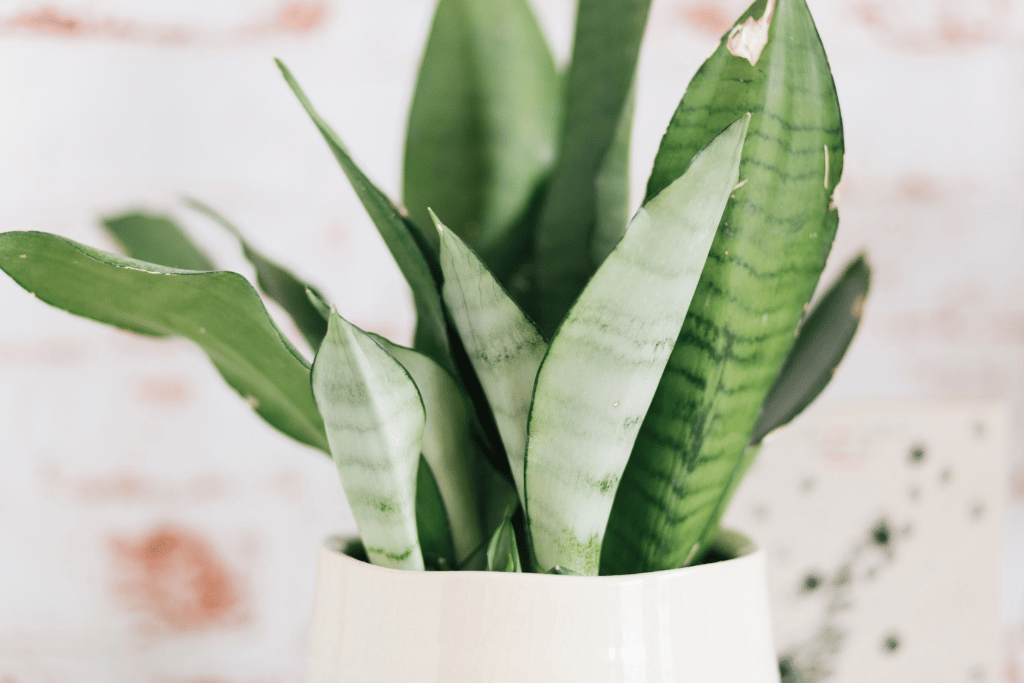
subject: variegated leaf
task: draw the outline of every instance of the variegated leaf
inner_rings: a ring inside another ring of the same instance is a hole
[[[749,117],[743,117],[724,131],[697,156],[685,174],[643,206],[631,222],[622,240],[595,274],[559,328],[540,367],[530,412],[525,470],[526,508],[538,570],[542,572],[558,564],[585,575],[597,575],[604,531],[617,486],[638,431],[680,329],[728,197],[737,183],[739,162]]]
[[[417,533],[416,512],[417,473],[425,421],[424,406],[415,383],[403,366],[368,335],[332,312],[327,332],[314,361],[311,373],[313,392],[325,423],[328,439],[344,490],[370,560],[375,564],[392,568],[422,570],[424,565]]]
[[[442,296],[490,405],[506,451],[520,500],[524,500],[523,464],[525,455],[527,420],[536,375],[547,346],[536,327],[508,295],[479,258],[457,235],[436,221],[441,237],[440,259],[444,280]]]

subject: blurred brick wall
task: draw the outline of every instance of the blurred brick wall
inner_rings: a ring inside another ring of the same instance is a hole
[[[0,682],[46,681],[199,683],[299,680],[316,542],[327,533],[354,529],[328,459],[271,431],[225,386],[198,350],[177,341],[156,342],[124,334],[46,308],[2,277],[0,300]],[[284,59],[371,177],[398,196],[402,135],[411,87],[433,5],[426,0],[286,2],[279,0],[128,2],[121,0],[8,0],[0,8],[0,211],[3,229],[47,229],[105,249],[112,245],[97,227],[96,217],[138,205],[176,213],[224,264],[248,272],[228,236],[180,205],[181,195],[197,196],[234,219],[258,245],[322,287],[349,320],[403,342],[411,336],[412,310],[400,276],[320,139],[277,74],[271,57]],[[809,0],[832,62],[843,109],[847,143],[841,227],[829,274],[860,249],[867,249],[877,274],[860,336],[824,400],[893,397],[1001,399],[1010,407],[1012,440],[1005,596],[1008,681],[1024,680],[1024,272],[1024,139],[1024,4],[1016,0]],[[641,69],[634,149],[634,194],[638,198],[659,139],[689,78],[746,1],[655,0]],[[571,0],[536,0],[537,9],[560,57],[568,53],[573,7]]]

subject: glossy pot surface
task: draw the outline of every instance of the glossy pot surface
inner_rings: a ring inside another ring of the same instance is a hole
[[[590,577],[484,572],[410,572],[377,567],[341,554],[341,540],[331,537],[321,546],[306,681],[312,683],[778,683],[779,675],[771,634],[763,554],[732,534],[733,559],[681,569],[628,576]]]

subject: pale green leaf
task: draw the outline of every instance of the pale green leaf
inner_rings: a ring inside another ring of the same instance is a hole
[[[454,326],[458,332],[490,406],[502,440],[521,502],[525,494],[523,474],[528,414],[536,375],[547,346],[535,326],[503,289],[472,250],[454,233],[437,221],[437,225],[441,238],[440,257],[444,281],[442,293]]]
[[[597,575],[603,535],[619,480],[641,424],[681,326],[727,199],[737,183],[739,162],[749,117],[743,117],[718,136],[694,161],[683,176],[644,205],[630,223],[622,240],[594,275],[559,328],[540,367],[530,412],[525,472],[526,509],[539,571],[560,565],[586,575]]]
[[[11,232],[0,234],[0,267],[38,299],[69,312],[144,335],[185,337],[201,346],[224,378],[268,423],[293,438],[327,452],[323,423],[309,387],[309,365],[272,322],[255,288],[241,275],[229,271],[200,272],[173,269],[103,252],[55,235],[35,232]]]
[[[456,563],[462,563],[482,541],[483,535],[477,510],[476,471],[475,453],[470,438],[469,402],[451,376],[435,362],[424,354],[392,343],[381,337],[374,336],[377,342],[407,370],[418,387],[426,413],[426,422],[420,449],[435,477],[451,528]]]
[[[373,563],[391,568],[423,570],[424,564],[418,537],[416,514],[417,477],[425,422],[425,410],[417,387],[407,371],[371,337],[332,312],[327,332],[314,361],[311,375],[314,396],[325,421],[327,436],[343,487],[368,555]]]

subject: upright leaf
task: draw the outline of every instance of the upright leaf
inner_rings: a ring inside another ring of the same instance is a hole
[[[757,444],[771,431],[789,422],[813,401],[829,383],[857,330],[870,284],[870,268],[862,254],[851,262],[810,312],[799,328],[797,337],[763,404],[759,418],[750,440],[751,444]]]
[[[458,332],[490,406],[506,452],[520,500],[526,500],[523,476],[528,413],[538,368],[547,349],[547,344],[534,325],[497,282],[480,259],[450,230],[438,222],[438,230],[441,236],[440,258],[444,279],[442,293],[453,323]]]
[[[735,186],[748,118],[744,116],[713,141],[694,161],[683,176],[644,205],[631,222],[622,240],[594,275],[559,328],[544,359],[537,378],[530,415],[525,470],[526,508],[538,570],[544,572],[557,564],[585,575],[597,575],[604,533],[615,492],[638,431],[680,329],[729,194]]]
[[[456,568],[454,541],[446,507],[435,475],[425,456],[421,455],[417,471],[417,481],[415,502],[417,534],[424,562],[425,568],[433,570],[448,570]]]
[[[309,388],[309,365],[275,326],[256,291],[241,274],[229,272],[199,272],[173,269],[109,254],[54,235],[35,232],[11,232],[0,234],[0,265],[16,282],[41,300],[69,312],[147,336],[182,336],[200,345],[228,383],[271,425],[303,443],[328,451],[323,424]]]
[[[424,354],[392,343],[385,339],[374,335],[375,340],[399,362],[411,376],[419,389],[426,413],[426,421],[421,446],[421,450],[434,476],[450,524],[454,545],[454,561],[461,564],[481,542],[483,536],[477,511],[476,470],[475,454],[470,438],[469,402],[454,380],[441,366]]]
[[[794,333],[829,253],[838,221],[831,197],[842,171],[843,136],[838,101],[825,53],[804,0],[757,0],[692,79],[659,149],[648,186],[648,197],[655,194],[686,168],[695,152],[741,112],[753,112],[740,171],[743,180],[728,204],[686,320],[623,477],[609,526],[602,572],[631,573],[673,568],[698,559],[706,547],[701,543],[747,445],[765,397],[792,344]]]
[[[258,285],[264,293],[279,304],[292,319],[315,353],[327,329],[327,319],[314,307],[306,293],[308,289],[317,292],[315,288],[299,279],[289,271],[261,253],[248,242],[237,228],[222,215],[205,204],[194,199],[186,199],[186,205],[203,214],[232,234],[240,243],[245,257],[254,267]]]
[[[512,521],[512,517],[515,510],[515,506],[510,506],[506,512],[504,518],[489,540],[487,551],[487,571],[516,572],[522,572],[521,563],[517,547],[516,536]]]
[[[327,333],[314,360],[311,373],[313,393],[325,421],[327,436],[343,487],[369,558],[375,564],[392,568],[422,570],[424,565],[418,538],[416,512],[417,478],[425,419],[424,407],[415,383],[406,370],[372,338],[332,312]]]
[[[441,0],[438,5],[411,106],[404,164],[404,201],[414,220],[432,235],[428,206],[444,217],[457,233],[476,248],[482,251],[503,240],[513,223],[523,213],[535,189],[553,162],[561,103],[559,80],[551,54],[527,0]]]
[[[595,181],[596,220],[594,234],[591,243],[590,255],[595,265],[599,265],[613,249],[623,234],[628,221],[629,201],[629,156],[633,118],[635,110],[635,84],[622,112],[610,147],[603,160]]]
[[[566,82],[565,121],[558,157],[535,235],[535,284],[530,311],[544,334],[551,334],[597,267],[591,247],[598,220],[597,179],[626,109],[651,0],[580,0],[573,51]]]
[[[400,213],[394,205],[362,172],[354,162],[338,136],[316,111],[288,68],[278,59],[277,64],[288,84],[324,138],[391,253],[412,290],[417,313],[416,347],[428,355],[450,372],[455,373],[447,338],[447,328],[439,291],[440,271],[435,251],[422,231]]]
[[[211,271],[215,269],[213,262],[188,236],[178,223],[170,217],[141,211],[135,211],[101,219],[102,224],[107,231],[118,243],[128,257],[172,268],[197,271]]]

